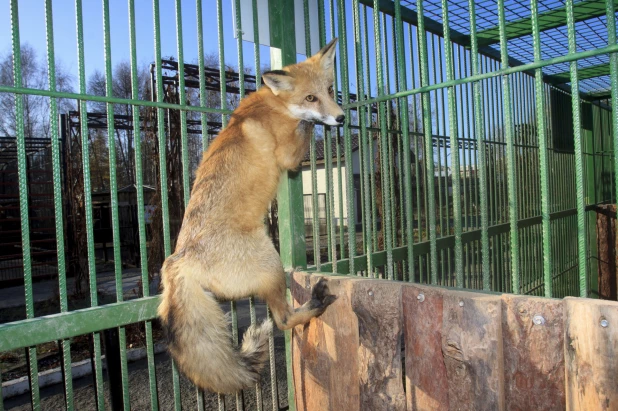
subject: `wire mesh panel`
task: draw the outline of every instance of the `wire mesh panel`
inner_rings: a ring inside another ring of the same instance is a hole
[[[303,60],[294,38],[303,30],[307,54],[316,53],[315,32],[320,46],[339,37],[334,88],[348,120],[342,127],[317,126],[309,151],[297,172],[286,173],[265,221],[286,267],[482,290],[554,297],[596,295],[598,269],[595,206],[616,201],[616,131],[618,127],[618,68],[614,1],[580,0],[379,1],[375,0],[269,0],[268,11],[271,50],[262,44],[259,13],[264,1],[206,0],[144,3],[128,0],[121,10],[112,2],[75,2],[72,11],[45,0],[41,15],[31,14],[26,1],[12,0],[3,6],[9,53],[0,68],[0,104],[11,114],[0,117],[0,126],[7,139],[0,139],[0,221],[3,239],[14,249],[0,254],[10,256],[24,285],[3,294],[19,302],[5,305],[0,328],[0,369],[5,381],[28,376],[28,394],[0,401],[0,411],[30,403],[33,409],[283,409],[295,407],[293,391],[287,390],[291,357],[283,354],[290,335],[274,331],[269,340],[270,360],[259,385],[233,395],[223,396],[199,391],[180,374],[165,353],[165,340],[156,318],[159,268],[172,252],[200,158],[244,96],[258,89],[262,71]],[[230,313],[232,342],[238,344],[246,327],[271,314],[263,304],[252,299],[223,305]],[[59,393],[41,389],[39,371],[57,368],[64,386]],[[21,40],[37,37],[31,26],[40,26],[42,66],[35,70],[32,48]],[[253,43],[247,41],[245,14],[251,16]],[[82,366],[89,369],[87,380],[77,378]],[[60,59],[66,57],[73,72],[63,70]],[[37,181],[36,166],[49,176]],[[38,282],[42,263],[50,271]],[[44,73],[37,83],[31,81],[34,72]],[[44,193],[48,202],[41,204],[37,196]]]
[[[352,121],[332,133],[344,138],[332,152],[332,170],[317,187],[334,180],[346,185],[343,190],[325,188],[334,198],[330,204],[347,204],[348,210],[328,209],[327,221],[343,221],[343,226],[331,231],[347,232],[333,239],[335,252],[322,253],[318,270],[496,291],[560,297],[570,295],[595,296],[597,267],[594,222],[595,205],[615,201],[611,166],[613,139],[608,60],[614,50],[604,34],[612,30],[613,12],[607,12],[604,2],[498,1],[470,1],[374,2],[364,0],[331,2],[324,19],[341,38],[338,73],[344,105]],[[348,189],[358,178],[358,200],[351,201]],[[348,140],[354,149],[346,151]]]
[[[1,374],[7,383],[0,409],[10,409],[30,403],[33,409],[286,409],[288,404],[283,333],[274,331],[269,340],[269,360],[259,384],[238,394],[225,396],[199,391],[178,372],[165,351],[165,337],[156,318],[161,263],[172,253],[200,156],[221,129],[242,97],[260,87],[260,73],[270,65],[269,47],[260,46],[257,16],[254,23],[253,44],[243,41],[234,31],[242,32],[240,1],[159,2],[126,2],[124,9],[107,0],[94,3],[76,0],[73,9],[64,8],[51,0],[42,1],[42,13],[30,15],[27,2],[13,0],[4,6],[9,53],[2,67],[0,98],[11,114],[0,119],[5,137],[1,143],[3,180],[1,209],[3,235],[9,235],[21,286],[4,290],[0,330]],[[230,339],[237,345],[247,327],[270,315],[265,304],[252,300],[221,304],[231,317]],[[51,375],[59,374],[63,390],[45,390]],[[30,25],[44,26],[42,47],[30,43],[38,33]],[[60,62],[71,58],[68,49],[77,50],[73,73]],[[51,268],[40,282],[43,251],[55,257],[44,261]],[[25,374],[29,380],[25,395],[15,382]],[[39,82],[33,81],[33,66],[43,74]],[[258,0],[242,3],[257,11]],[[276,221],[273,217],[270,230],[276,240]],[[38,198],[44,195],[48,202],[44,207]],[[38,68],[37,53],[44,58]],[[125,35],[126,44],[117,43]]]

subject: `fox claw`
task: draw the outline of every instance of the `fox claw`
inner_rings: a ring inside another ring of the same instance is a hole
[[[311,306],[315,309],[319,309],[320,314],[330,305],[337,299],[337,296],[330,294],[328,290],[328,285],[326,280],[322,277],[314,286],[312,291],[312,295]]]

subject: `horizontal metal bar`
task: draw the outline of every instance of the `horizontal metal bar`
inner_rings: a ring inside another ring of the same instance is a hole
[[[423,23],[425,31],[439,36],[444,37],[444,33],[442,24],[427,17],[423,17]],[[456,30],[450,29],[450,38],[452,42],[463,46],[467,48],[471,47],[471,40],[470,36]],[[402,8],[401,13],[401,20],[418,27],[419,21],[418,13],[408,8]],[[491,58],[497,61],[501,60],[500,51],[489,46],[479,45],[478,49],[478,53]],[[381,12],[388,14],[395,17],[395,9],[394,2],[390,0],[379,0],[379,8]],[[525,65],[525,63],[513,57],[508,57],[509,65],[513,67]],[[364,4],[373,7],[373,0],[358,0]],[[544,75],[544,79],[548,82],[552,83],[554,78],[550,75]],[[570,93],[570,87],[563,85],[556,86]],[[523,70],[532,76],[534,73],[528,70]],[[582,97],[586,94],[582,92]]]
[[[202,107],[160,102],[112,97],[103,96],[99,96],[88,94],[71,93],[20,87],[16,87],[0,85],[0,93],[9,93],[40,96],[45,97],[50,97],[72,99],[83,101],[91,101],[108,103],[160,108],[175,109],[183,111],[189,111],[210,113],[223,114],[231,114],[233,110],[227,110],[212,108],[206,108]]]
[[[605,0],[585,0],[573,5],[574,22],[578,22],[605,15]],[[562,7],[538,14],[539,33],[554,28],[565,26],[567,20],[566,7]],[[530,17],[526,17],[515,21],[505,23],[506,39],[509,40],[532,34],[532,26]],[[478,32],[477,35],[480,47],[498,43],[500,41],[499,36],[499,26],[495,26]],[[616,0],[613,3],[618,4]]]
[[[122,302],[34,318],[0,325],[0,352],[7,351],[22,347],[39,345],[46,342],[60,340],[103,330],[154,319],[159,302],[159,296],[153,296]]]
[[[555,64],[573,61],[594,56],[618,52],[618,44],[581,52],[529,63],[519,66],[502,69],[487,73],[450,81],[446,81],[436,84],[382,96],[370,99],[342,105],[346,109],[350,109],[413,95],[463,84],[471,83],[500,76],[523,72],[544,67]]]
[[[578,79],[583,80],[598,77],[605,76],[610,74],[610,66],[609,63],[601,64],[582,68],[578,68]],[[554,83],[552,84],[567,83],[571,81],[570,70],[564,72],[552,75],[554,79]]]
[[[498,236],[509,232],[510,228],[510,222],[490,226],[488,230],[488,237]],[[454,248],[455,242],[455,236],[442,237],[436,240],[436,245],[437,251]],[[462,232],[462,244],[464,245],[481,239],[482,230],[477,230]],[[415,243],[413,246],[413,253],[415,256],[426,255],[430,253],[430,241]],[[542,215],[529,218],[518,221],[518,230],[543,223],[542,222]],[[550,220],[552,221],[570,217],[577,214],[577,209],[573,208],[550,214]],[[406,260],[408,250],[407,246],[393,248],[393,262],[397,262]],[[380,251],[371,254],[373,259],[373,265],[377,267],[386,264],[386,251]],[[360,271],[367,269],[367,255],[359,255],[354,258],[354,264],[355,270]],[[336,273],[347,274],[349,271],[349,259],[342,259],[336,262]],[[333,262],[328,263],[322,263],[320,269],[325,272],[332,272]],[[592,211],[596,210],[597,205],[586,205],[586,211]],[[316,266],[311,266],[306,270],[312,272],[316,270]]]

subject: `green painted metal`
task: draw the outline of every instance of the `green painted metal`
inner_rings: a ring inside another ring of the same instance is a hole
[[[66,271],[64,237],[64,225],[62,203],[60,144],[57,101],[50,98],[50,127],[52,142],[51,148],[52,154],[53,181],[54,189],[54,211],[58,268],[59,299],[61,312],[68,312],[68,301],[66,289]],[[45,15],[47,50],[47,71],[50,90],[55,91],[56,87],[55,57],[52,4],[50,0],[45,0]],[[70,341],[63,338],[60,342],[60,348],[62,353],[63,375],[65,402],[65,408],[69,411],[74,410]]]
[[[539,32],[564,26],[567,20],[569,11],[566,6],[539,13],[531,12],[531,17],[527,17],[505,23],[496,27],[483,30],[477,33],[479,40],[479,44],[483,46],[500,42],[500,30],[504,29],[505,40],[509,40],[533,34],[532,24],[533,16],[535,16],[538,22]],[[573,5],[573,22],[585,21],[605,14],[605,0],[583,0]],[[614,4],[618,4],[615,0]]]
[[[609,75],[610,73],[610,63],[605,63],[607,64],[602,64],[590,66],[582,68],[577,71],[579,80],[582,80]],[[555,84],[571,82],[571,70],[565,72],[552,75],[552,79],[556,79],[551,83]],[[575,89],[571,84],[572,92],[575,96]],[[577,49],[573,49],[570,53],[576,53]],[[566,14],[570,16],[570,13]],[[573,34],[574,32],[574,26],[573,28]]]
[[[612,53],[610,56],[610,70],[611,92],[611,133],[613,145],[613,152],[614,156],[613,161],[613,165],[615,184],[615,188],[614,192],[618,194],[618,178],[615,176],[618,175],[618,89],[618,54]],[[606,10],[608,34],[608,45],[613,46],[618,44],[616,32],[615,4],[611,1],[606,1]]]
[[[378,103],[378,120],[380,125],[379,152],[380,159],[381,189],[382,202],[383,206],[382,219],[382,229],[384,233],[384,248],[386,252],[387,258],[385,270],[388,279],[394,279],[394,273],[392,257],[391,226],[391,199],[389,195],[385,194],[385,190],[389,185],[388,177],[389,175],[388,165],[385,159],[388,159],[388,150],[389,136],[387,130],[386,108],[384,102]],[[384,75],[384,67],[382,57],[384,53],[381,41],[380,17],[379,15],[378,0],[375,0],[373,9],[374,35],[376,55],[376,74],[378,97],[386,94]]]
[[[15,103],[17,146],[18,173],[19,185],[19,202],[23,259],[26,317],[31,318],[35,317],[32,290],[32,270],[28,202],[27,165],[25,142],[24,117],[24,103],[21,96],[15,96]],[[12,0],[10,5],[13,63],[13,81],[15,87],[21,87],[22,83],[20,30],[19,25],[19,14],[17,0]],[[31,402],[33,410],[40,410],[40,396],[38,382],[38,363],[36,353],[36,347],[31,346],[26,349],[27,362],[29,370],[29,379],[31,395]]]
[[[124,326],[153,319],[156,315],[156,310],[159,303],[159,297],[143,297],[136,300],[114,303],[62,313],[52,315],[35,317],[30,319],[0,325],[0,352],[8,351],[30,345],[38,345],[46,342],[67,339],[105,329]]]
[[[132,106],[135,167],[137,206],[140,264],[141,271],[142,293],[144,297],[149,297],[150,284],[148,271],[146,225],[144,213],[143,176],[142,140],[140,126],[140,111],[138,106]],[[129,0],[129,31],[131,54],[130,52],[131,82],[131,99],[139,100],[138,89],[138,83],[135,23],[136,18],[134,0]],[[152,405],[156,403],[157,391],[154,357],[154,345],[151,321],[145,321],[145,329],[148,367],[149,373],[149,386]],[[123,393],[126,397],[124,402],[125,407],[129,407],[128,394],[128,375],[124,378],[128,370],[123,370]],[[122,281],[117,282],[117,293],[121,295],[123,291]],[[126,357],[126,342],[121,345],[121,356]],[[181,105],[183,105],[183,100],[181,91]],[[123,335],[125,330],[120,330]]]
[[[118,208],[118,191],[116,171],[116,149],[115,138],[111,138],[108,142],[109,150],[110,200],[112,219],[113,251],[116,294],[117,301],[123,301],[122,266],[120,244],[120,234]],[[112,71],[111,56],[111,46],[109,8],[109,0],[103,1],[103,18],[104,38],[105,60],[105,79],[106,95],[109,96],[113,95]],[[126,333],[124,328],[119,328],[119,341],[121,361],[122,390],[124,409],[130,409],[130,404],[128,380],[128,367],[126,353]],[[115,136],[114,115],[114,111],[113,104],[108,103],[106,108],[107,112],[108,136]],[[69,369],[72,367],[68,364]]]
[[[515,164],[515,159],[513,114],[511,106],[511,100],[512,100],[509,75],[502,77],[502,102],[504,109],[504,131],[506,139],[507,163],[508,207],[508,211],[511,229],[510,232],[510,237],[512,292],[516,293],[520,293],[520,262],[519,231],[517,227],[517,223],[519,218],[519,207],[516,188],[517,184]],[[504,0],[498,0],[498,8],[500,31],[500,46],[502,58],[501,65],[501,69],[507,69],[509,65],[508,58],[508,52],[507,37],[505,27],[505,13]]]
[[[83,168],[84,192],[84,206],[86,225],[90,304],[94,307],[98,305],[93,225],[90,167],[89,145],[86,101],[82,100],[79,102],[81,150]],[[79,93],[86,94],[85,60],[84,55],[84,41],[82,7],[82,0],[75,0],[77,37],[78,73]],[[104,409],[103,375],[101,359],[101,341],[99,332],[93,332],[92,338],[94,357],[95,392],[97,407],[100,411]]]
[[[335,85],[341,94],[348,123],[343,128],[316,128],[324,139],[327,230],[326,254],[322,256],[318,215],[318,166],[315,141],[311,141],[310,170],[314,264],[309,270],[426,282],[435,284],[541,296],[596,295],[597,275],[594,205],[614,201],[618,185],[603,183],[617,166],[614,131],[618,129],[615,18],[615,1],[608,1],[605,9],[610,35],[606,47],[576,51],[574,24],[582,18],[583,6],[592,4],[596,11],[601,2],[569,0],[563,8],[539,14],[533,0],[531,18],[508,23],[509,2],[499,1],[495,16],[499,23],[491,41],[500,43],[500,51],[487,49],[489,31],[477,32],[475,0],[469,0],[470,35],[452,29],[462,24],[446,0],[423,0],[414,12],[408,2],[383,0],[318,0],[318,27],[309,27],[309,0],[303,0],[307,49],[311,47],[308,35],[318,28],[322,46],[327,35],[340,37]],[[51,144],[61,314],[34,318],[27,198],[28,182],[23,129],[17,133],[25,277],[28,321],[0,325],[0,352],[28,346],[33,408],[40,407],[36,378],[36,344],[60,340],[68,410],[73,408],[70,337],[93,333],[96,401],[102,409],[101,329],[119,327],[124,408],[129,408],[129,374],[126,359],[125,325],[141,322],[146,330],[151,409],[158,409],[152,325],[159,299],[149,296],[146,230],[144,211],[142,156],[147,150],[138,116],[142,106],[156,115],[164,257],[172,253],[166,158],[169,154],[164,110],[180,110],[184,202],[188,201],[190,183],[188,118],[200,118],[202,149],[208,148],[208,114],[219,115],[225,125],[229,113],[226,83],[223,0],[208,5],[217,10],[217,27],[204,27],[202,0],[196,0],[198,56],[204,53],[204,35],[218,33],[221,108],[207,108],[207,92],[200,92],[198,105],[179,83],[180,103],[164,102],[159,1],[153,0],[154,36],[153,101],[141,101],[137,93],[135,20],[140,11],[128,0],[133,94],[130,99],[113,97],[109,0],[103,0],[103,36],[105,56],[106,96],[86,95],[81,1],[76,0],[80,89],[74,93],[56,91],[51,0],[45,0],[49,88],[42,90],[24,87],[18,80],[0,90],[16,96],[16,109],[23,111],[23,96],[44,96],[50,100],[50,135],[58,142],[57,99],[68,98],[79,101],[85,192],[90,193],[88,130],[85,115],[86,101],[101,102],[107,106],[107,135],[114,135],[114,104],[132,105],[134,121],[138,225],[143,298],[123,303],[115,139],[109,139],[111,208],[117,303],[98,307],[93,246],[91,198],[86,198],[91,308],[69,312],[65,274],[60,145]],[[300,172],[284,177],[279,195],[279,216],[282,261],[287,270],[307,265]],[[296,63],[292,3],[282,0],[273,0],[270,9],[272,44],[282,50],[282,64]],[[569,37],[569,54],[542,60],[539,33],[550,27],[549,14],[563,13]],[[510,40],[526,25],[535,38],[534,60],[522,64],[509,56]],[[584,103],[578,92],[583,80],[610,73],[613,89],[583,97],[590,101],[604,97],[607,102]],[[180,72],[184,70],[181,1],[174,2]],[[289,405],[295,406],[291,377],[290,334],[286,332]],[[13,53],[19,57],[19,31],[16,7],[12,11]],[[581,59],[610,54],[610,63],[579,68]],[[254,14],[255,70],[260,77],[260,54],[258,22]],[[174,365],[172,369],[175,409],[181,408],[180,379]],[[570,71],[547,77],[543,72],[550,64],[570,63]],[[562,133],[556,118],[565,118],[573,116],[573,134]],[[270,345],[270,381],[277,381],[273,334]],[[264,408],[280,409],[277,384],[271,384],[271,403]],[[244,77],[243,41],[237,35],[238,67]],[[200,90],[206,87],[204,60],[198,59]],[[232,339],[238,344],[236,307],[232,306]],[[242,31],[239,0],[234,0],[236,29]],[[249,302],[250,323],[256,324],[255,302]],[[235,396],[236,409],[244,409],[242,392]],[[254,391],[262,410],[262,388],[258,383]],[[235,398],[219,396],[219,410]],[[198,409],[204,409],[204,393],[197,391]],[[425,16],[440,14],[442,25]],[[353,169],[351,158],[358,154],[360,160]],[[357,217],[363,232],[356,235]],[[246,92],[241,78],[240,96]],[[22,68],[16,63],[13,77]],[[357,192],[355,177],[361,181]]]
[[[461,238],[462,234],[462,221],[461,198],[460,176],[458,171],[460,168],[459,156],[460,158],[458,139],[459,135],[457,119],[455,96],[455,88],[451,86],[448,90],[448,106],[449,128],[451,147],[451,159],[452,169],[458,172],[452,173],[453,183],[453,205],[455,240],[455,269],[456,283],[457,287],[462,288],[464,284],[463,251]],[[444,45],[447,76],[446,77],[447,81],[454,79],[454,66],[452,45],[450,41],[450,34],[448,4],[447,0],[443,0],[442,4],[444,31]]]
[[[482,194],[487,192],[487,177],[485,167],[478,167],[479,181],[481,225],[481,266],[483,289],[488,291],[489,287],[490,266],[489,255],[489,227],[487,197]],[[486,164],[486,153],[484,119],[482,100],[482,90],[480,81],[473,83],[474,91],[474,110],[475,124],[477,139],[477,164]],[[470,27],[471,37],[471,53],[472,75],[477,77],[480,72],[480,64],[478,54],[478,46],[476,34],[476,17],[474,0],[469,0]]]
[[[552,260],[551,228],[549,216],[550,212],[548,170],[548,151],[546,134],[545,113],[545,90],[542,77],[542,70],[537,67],[535,77],[535,92],[536,120],[539,151],[540,182],[541,186],[541,211],[542,217],[543,253],[544,291],[545,297],[553,297]],[[531,0],[532,25],[535,62],[541,60],[541,52],[540,31],[538,19],[538,0]]]
[[[576,60],[570,63],[570,78],[572,90],[571,102],[573,119],[575,171],[577,218],[577,244],[579,279],[579,295],[582,297],[588,297],[588,284],[587,247],[586,243],[587,237],[586,226],[585,205],[584,166],[582,139],[582,127],[579,94],[579,74]],[[569,43],[569,52],[572,53],[576,52],[575,20],[573,0],[567,0],[566,4],[567,14],[567,24]]]
[[[354,258],[356,254],[356,228],[354,200],[355,193],[354,188],[353,165],[352,156],[351,137],[349,121],[346,121],[343,126],[345,161],[346,189],[346,202],[348,245],[348,255],[351,273],[355,275],[356,271],[354,267]],[[338,40],[340,62],[342,95],[343,101],[349,101],[350,92],[349,89],[349,81],[347,48],[346,11],[345,0],[338,0],[337,14],[339,18],[338,23],[339,35]],[[351,114],[350,110],[343,110],[347,119],[351,119]],[[340,247],[343,249],[343,242]]]
[[[456,85],[471,83],[500,76],[533,70],[539,70],[547,66],[579,60],[600,55],[618,52],[618,44],[614,44],[603,47],[543,60],[539,59],[532,62],[516,66],[512,66],[507,69],[500,69],[488,72],[450,81],[445,81],[438,84],[428,85],[396,93],[387,94],[374,98],[368,99],[362,103],[358,102],[351,102],[347,104],[342,104],[344,108],[348,109],[356,108],[366,104],[373,104],[390,100],[428,92]],[[19,91],[27,94],[30,92],[26,89]],[[4,91],[2,86],[0,86],[0,92]],[[541,82],[543,82],[543,77],[541,74]]]
[[[426,210],[428,217],[428,224],[429,240],[431,245],[430,256],[430,267],[431,277],[430,282],[434,285],[438,283],[438,259],[436,243],[437,232],[436,231],[436,215],[434,206],[435,202],[435,177],[432,128],[430,95],[425,91],[422,95],[423,108],[422,106],[423,116],[424,146],[426,157],[432,160],[426,162],[426,172],[427,196],[429,205]],[[429,83],[429,69],[427,51],[427,38],[425,30],[423,14],[423,2],[422,0],[417,3],[419,18],[418,34],[419,48],[419,56],[421,71],[421,87],[428,87]]]

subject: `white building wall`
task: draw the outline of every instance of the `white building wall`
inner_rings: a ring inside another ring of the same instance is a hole
[[[342,199],[339,198],[339,184],[338,171],[334,163],[332,172],[334,207],[334,211],[333,215],[335,224],[339,224],[339,219],[342,218],[347,226],[347,202],[346,183],[345,179],[346,175],[346,168],[343,163],[341,167],[342,185]],[[325,164],[317,164],[316,170],[317,178],[317,190],[318,194],[326,194],[327,203],[329,194],[327,190]],[[312,194],[312,175],[310,165],[302,166],[303,195]],[[340,214],[340,203],[343,207],[343,215]]]

